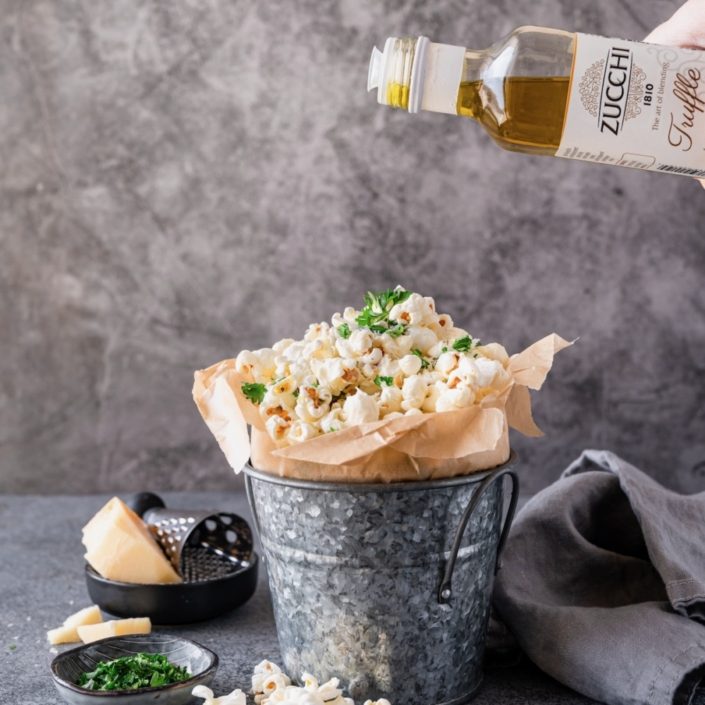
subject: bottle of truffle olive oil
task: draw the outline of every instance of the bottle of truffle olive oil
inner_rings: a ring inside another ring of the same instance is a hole
[[[387,38],[383,52],[373,49],[368,76],[368,90],[376,90],[378,103],[413,113],[424,110],[472,118],[479,122],[500,147],[519,152],[555,156],[668,173],[705,177],[705,52],[573,33],[555,29],[522,26],[486,50],[477,51],[458,46],[433,43],[426,38]]]

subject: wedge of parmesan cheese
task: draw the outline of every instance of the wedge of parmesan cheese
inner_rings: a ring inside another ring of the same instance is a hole
[[[83,643],[89,643],[110,637],[140,634],[147,634],[151,633],[151,623],[150,618],[132,618],[117,620],[112,620],[96,624],[81,626],[77,628],[78,635]]]
[[[83,543],[86,548],[85,559],[103,577],[117,581],[142,584],[177,583],[182,581],[143,521],[118,498],[114,497],[83,527]]]
[[[55,645],[80,641],[77,630],[78,626],[92,625],[102,622],[102,616],[100,610],[96,605],[92,605],[77,612],[69,616],[60,627],[47,631],[47,637],[51,645]]]
[[[47,639],[51,645],[57,645],[77,642],[80,641],[75,627],[67,627],[62,625],[61,626],[47,631]]]

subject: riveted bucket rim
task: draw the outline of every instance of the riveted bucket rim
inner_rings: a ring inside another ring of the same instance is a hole
[[[478,483],[497,471],[504,470],[514,467],[518,462],[518,454],[512,449],[508,460],[504,463],[489,469],[465,475],[431,480],[423,480],[386,483],[351,483],[321,482],[277,476],[256,469],[248,462],[243,468],[244,472],[252,478],[265,482],[301,489],[317,491],[342,491],[356,493],[381,493],[403,491],[423,491]]]

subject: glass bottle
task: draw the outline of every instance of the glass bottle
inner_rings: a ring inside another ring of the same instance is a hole
[[[427,110],[476,119],[500,147],[517,152],[573,158],[622,166],[705,177],[705,52],[585,35],[550,28],[525,26],[517,29],[487,49],[478,51],[456,46],[432,43],[426,38],[388,38],[383,52],[373,49],[368,78],[368,90],[376,89],[378,103],[414,112]]]

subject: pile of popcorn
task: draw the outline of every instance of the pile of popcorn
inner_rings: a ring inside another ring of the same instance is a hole
[[[331,323],[311,324],[302,340],[284,339],[267,348],[254,351],[243,350],[236,358],[236,370],[250,381],[242,384],[242,392],[258,407],[268,434],[280,448],[360,424],[409,415],[449,411],[477,404],[484,398],[505,388],[510,379],[506,369],[509,359],[505,349],[499,344],[482,345],[465,330],[455,327],[449,314],[437,314],[434,299],[398,288],[366,296],[364,309],[359,310],[349,307],[333,316]]]
[[[355,705],[352,699],[343,697],[338,678],[334,678],[321,685],[311,674],[303,674],[302,678],[303,686],[293,686],[289,677],[274,663],[264,660],[255,667],[252,679],[252,691],[256,705]],[[203,705],[246,705],[246,694],[238,689],[227,695],[214,697],[213,691],[205,686],[200,685],[193,688],[192,695],[204,699]],[[367,700],[363,705],[390,705],[389,701],[381,699],[376,701]]]

